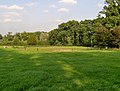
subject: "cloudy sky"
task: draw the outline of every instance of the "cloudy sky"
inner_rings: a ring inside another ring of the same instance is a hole
[[[78,21],[86,19],[91,19],[96,18],[97,15],[100,10],[102,10],[102,8],[104,4],[104,0],[0,0],[0,34],[5,34],[8,32],[14,32],[12,33],[18,32],[29,31],[27,32],[38,31],[49,31],[57,27],[59,23],[65,22],[69,20],[78,20]]]

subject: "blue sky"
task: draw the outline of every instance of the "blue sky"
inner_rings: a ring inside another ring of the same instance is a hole
[[[27,32],[42,31],[49,31],[56,28],[60,23],[65,22],[69,20],[78,20],[78,21],[86,19],[91,19],[96,18],[97,15],[99,11],[101,11],[104,5],[104,0],[0,0],[0,34],[5,34],[8,32],[14,32],[12,33],[27,31]]]

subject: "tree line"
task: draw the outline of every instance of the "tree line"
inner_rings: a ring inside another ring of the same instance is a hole
[[[50,45],[64,45],[81,46],[104,47],[115,48],[119,48],[120,46],[120,0],[105,0],[105,6],[104,6],[102,11],[100,11],[96,19],[91,20],[87,20],[81,21],[79,22],[74,20],[70,21],[66,22],[68,23],[63,23],[58,26],[58,28],[51,31],[50,31],[49,35],[49,39]]]
[[[0,45],[15,46],[19,46],[34,45],[49,45],[48,42],[49,44],[48,39],[48,33],[46,32],[35,32],[31,33],[27,32],[20,33],[12,34],[12,32],[8,32],[8,34],[4,36],[3,37],[0,33]]]
[[[4,36],[0,35],[0,44],[3,45],[50,45],[57,46],[55,45],[72,46],[82,46],[95,47],[106,48],[104,47],[113,48],[119,48],[120,46],[120,0],[105,0],[105,6],[104,6],[102,11],[100,11],[96,19],[90,20],[86,20],[78,21],[72,20],[61,24],[57,26],[59,27],[55,29],[50,31],[51,32],[37,32],[31,33],[25,32],[21,33],[17,33],[14,35],[10,32],[8,32],[8,34]]]

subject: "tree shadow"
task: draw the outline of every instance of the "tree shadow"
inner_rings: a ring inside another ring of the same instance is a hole
[[[119,59],[120,59],[118,52],[114,52],[114,54],[111,52],[106,52],[108,53],[102,52],[65,52],[67,53],[62,52],[42,53],[37,52],[35,53],[30,53],[24,52],[26,53],[21,53],[15,50],[10,50],[0,49],[0,90],[11,91],[62,91],[99,91],[97,90],[106,91],[119,91],[120,89],[120,72],[119,74],[120,67],[120,63]]]

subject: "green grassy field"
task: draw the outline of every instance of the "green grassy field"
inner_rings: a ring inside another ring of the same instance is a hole
[[[36,47],[27,48],[25,51],[22,47],[16,49],[10,48],[2,49],[4,48],[0,47],[0,91],[120,91],[120,51],[118,50],[94,50],[89,48],[79,47],[39,47],[38,52]]]

